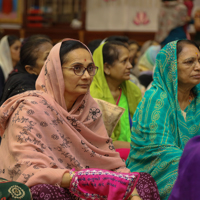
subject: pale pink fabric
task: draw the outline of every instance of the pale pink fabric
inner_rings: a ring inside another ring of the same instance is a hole
[[[2,136],[2,142],[0,146],[0,176],[9,180],[15,180],[24,183],[29,186],[43,183],[46,184],[60,184],[63,174],[73,168],[77,170],[88,168],[99,168],[124,172],[129,172],[119,155],[115,150],[113,146],[112,141],[107,134],[98,105],[88,92],[88,93],[79,97],[70,112],[67,112],[64,97],[64,83],[59,55],[61,43],[57,43],[52,49],[36,83],[36,91],[30,91],[15,96],[7,100],[0,108],[0,136]]]

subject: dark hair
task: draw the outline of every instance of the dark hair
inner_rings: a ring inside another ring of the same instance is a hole
[[[177,52],[177,60],[178,58],[178,57],[182,50],[185,44],[186,45],[187,44],[192,45],[196,47],[198,47],[196,48],[200,51],[199,47],[196,43],[196,42],[189,40],[179,40],[177,43],[177,48],[176,46]]]
[[[153,80],[153,78],[152,74],[148,74],[142,73],[144,74],[140,74],[138,77],[138,81],[139,80],[141,85],[143,85],[146,89]]]
[[[73,40],[70,40],[62,42],[60,50],[60,55],[61,67],[66,61],[66,53],[67,55],[70,51],[80,48],[86,49],[88,52],[88,50],[83,44],[78,41]]]
[[[102,41],[102,39],[95,39],[97,40],[93,40],[88,43],[88,45],[87,45],[91,52],[93,55],[93,53],[98,46],[99,46]]]
[[[121,46],[126,48],[127,49],[128,49],[127,45],[124,44],[124,43],[117,41],[112,41],[105,43],[103,47],[103,63],[109,63],[107,64],[112,65],[115,61],[119,59],[119,52],[117,48],[117,47]]]
[[[107,42],[112,41],[117,41],[125,43],[128,43],[129,39],[127,36],[119,36],[116,35],[108,37],[105,41]]]
[[[139,46],[140,46],[137,41],[133,40],[129,40],[128,43],[129,45],[134,44],[135,44]]]
[[[36,39],[36,40],[40,38],[45,38],[49,40],[50,42],[51,43],[52,43],[51,39],[46,35],[42,34],[37,34],[33,35],[24,39],[22,43],[22,47],[24,43],[25,45],[26,41],[29,41],[29,39],[33,39],[32,40]]]
[[[15,42],[16,41],[20,40],[19,37],[18,37],[15,35],[8,35],[7,39],[8,41],[9,46],[12,46]]]
[[[37,52],[38,52],[41,45],[45,43],[50,43],[52,44],[51,40],[47,37],[43,37],[40,35],[34,35],[30,37],[26,39],[26,40],[23,44],[20,51],[20,62],[23,67],[25,67],[25,65],[31,65],[29,66],[34,67],[36,64],[37,56]]]
[[[138,46],[138,52],[141,48],[141,47],[138,42],[134,40],[130,40],[128,43],[128,45],[135,44]]]

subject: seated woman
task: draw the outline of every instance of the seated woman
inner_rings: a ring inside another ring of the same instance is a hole
[[[187,37],[184,26],[188,23],[188,17],[187,8],[181,1],[177,0],[162,0],[162,1],[158,16],[158,29],[155,35],[155,40],[158,42],[163,46],[172,41],[180,39],[186,39]]]
[[[7,79],[9,74],[13,69],[19,61],[20,57],[20,53],[21,43],[18,37],[14,35],[7,35],[2,38],[0,42],[0,99],[3,92],[4,86],[4,84]]]
[[[142,98],[140,90],[135,84],[129,81],[130,77],[130,71],[132,67],[129,61],[129,52],[128,47],[124,44],[118,41],[113,41],[100,45],[94,52],[93,57],[95,64],[99,69],[93,80],[90,90],[92,97],[104,100],[111,103],[119,106],[126,109],[115,129],[111,136],[113,140],[114,147],[117,149],[126,148],[130,149],[130,143],[132,120],[131,120],[138,104]]]
[[[154,67],[156,59],[157,54],[158,54],[161,49],[161,46],[159,45],[153,45],[149,47],[145,52],[139,59],[138,63],[138,67],[141,73],[142,72],[149,71],[153,72]]]
[[[156,58],[157,55],[161,49],[161,46],[159,45],[151,45],[140,58],[138,63],[138,67],[140,71],[140,73],[138,77],[139,80],[141,85],[142,85],[146,88],[143,91],[144,94],[146,90],[152,81],[153,79],[153,71],[155,66]]]
[[[189,139],[199,134],[200,126],[199,110],[200,108],[200,94],[198,85],[200,82],[200,66],[199,62],[200,58],[200,52],[198,46],[190,40],[181,40],[169,43],[158,53],[152,86],[149,90],[147,90],[134,115],[131,142],[131,148],[129,156],[127,160],[127,166],[131,171],[146,172],[151,174],[156,181],[162,199],[167,200],[170,194],[175,181],[177,177],[178,164],[185,145]]]
[[[85,45],[78,41],[72,39],[68,39],[55,45],[52,49],[42,69],[36,82],[36,90],[26,92],[12,97],[5,102],[0,108],[0,134],[2,137],[2,142],[0,146],[0,177],[24,183],[31,188],[33,199],[74,199],[74,195],[86,199],[97,197],[96,199],[114,199],[118,200],[131,198],[131,200],[148,199],[160,200],[156,184],[150,175],[143,173],[130,173],[119,155],[114,149],[111,138],[109,138],[102,119],[102,115],[97,103],[90,95],[89,88],[93,78],[97,71],[97,67],[94,64],[91,54]],[[110,179],[110,174],[116,177]],[[144,189],[144,184],[148,189]]]
[[[0,105],[1,105],[9,98],[17,94],[24,92],[28,90],[34,90],[35,88],[35,82],[46,59],[52,47],[52,43],[49,38],[46,37],[42,35],[34,35],[26,39],[21,48],[20,53],[20,61],[11,73],[8,78],[5,84],[3,93],[1,98]]]

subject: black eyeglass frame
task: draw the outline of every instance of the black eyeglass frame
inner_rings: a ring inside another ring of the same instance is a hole
[[[81,73],[80,75],[76,73],[75,67],[61,67],[65,69],[65,68],[68,69],[73,69],[75,75],[80,76],[81,76],[85,73],[86,69],[87,71],[90,76],[94,76],[97,72],[98,71],[98,67],[97,66],[93,66],[94,69],[95,67],[95,74],[91,75],[88,70],[88,68],[88,67],[92,67],[90,66],[89,66],[86,68],[84,67],[83,66],[81,67],[85,69],[82,71],[82,75]]]

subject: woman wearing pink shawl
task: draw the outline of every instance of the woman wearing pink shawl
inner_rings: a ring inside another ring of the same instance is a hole
[[[97,69],[93,62],[91,54],[86,46],[80,42],[72,39],[67,39],[53,47],[48,57],[36,82],[36,90],[23,93],[15,96],[7,100],[0,108],[0,134],[2,141],[0,148],[0,176],[9,180],[14,180],[25,184],[31,188],[33,199],[75,199],[76,197],[84,199],[129,199],[133,200],[140,199],[139,195],[143,198],[146,194],[141,186],[141,181],[140,177],[144,176],[143,181],[147,182],[151,188],[151,198],[145,199],[160,199],[156,184],[147,174],[131,173],[125,166],[124,162],[115,150],[104,125],[101,112],[98,105],[90,95],[89,88]]]

